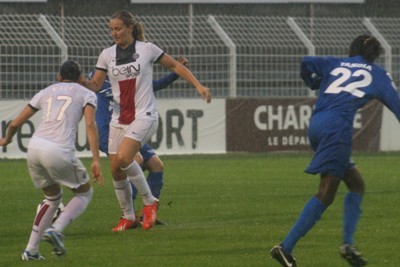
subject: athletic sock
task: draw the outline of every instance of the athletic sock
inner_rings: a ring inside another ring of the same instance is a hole
[[[135,219],[135,215],[133,207],[132,198],[132,189],[129,181],[126,177],[126,179],[119,181],[113,181],[114,185],[115,192],[121,208],[126,219],[134,221]]]
[[[362,196],[358,194],[353,192],[349,192],[346,196],[344,202],[344,223],[343,234],[344,244],[353,244],[353,238],[359,219],[361,215],[361,208]]]
[[[38,253],[39,248],[39,244],[43,236],[44,231],[50,226],[54,215],[56,212],[58,207],[62,200],[62,191],[58,195],[54,196],[45,196],[45,200],[42,203],[37,213],[35,218],[30,236],[26,249],[28,251],[32,254]]]
[[[139,165],[136,161],[133,161],[132,163],[125,168],[121,168],[122,171],[128,176],[130,181],[132,181],[134,185],[137,189],[140,194],[141,194],[144,205],[150,205],[154,203],[155,199],[153,195],[152,194],[146,179],[144,175],[143,171]]]
[[[163,186],[163,172],[151,172],[148,174],[147,181],[148,183],[151,191],[154,197],[155,197],[158,199],[160,198],[161,190]]]
[[[135,208],[135,202],[137,195],[137,190],[132,181],[130,181],[130,183],[132,191],[132,203],[134,210]]]
[[[79,193],[74,193],[74,196],[70,200],[65,206],[63,211],[57,219],[52,226],[57,233],[61,234],[65,228],[79,217],[86,209],[88,205],[91,201],[93,194],[93,188],[91,187],[87,192]]]
[[[303,237],[316,223],[321,218],[322,214],[326,208],[324,204],[320,200],[313,196],[306,204],[303,210],[295,224],[291,230],[282,243],[283,251],[286,253],[291,253],[294,247],[301,237]]]

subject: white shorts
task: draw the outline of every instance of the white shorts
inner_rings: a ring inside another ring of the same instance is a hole
[[[85,183],[89,182],[90,178],[83,164],[76,156],[74,150],[64,148],[58,144],[39,138],[32,137],[30,141],[28,149],[27,157],[29,172],[36,188],[44,188],[57,183],[72,189],[77,188]]]
[[[142,118],[137,118],[129,125],[125,125],[117,124],[119,125],[110,124],[110,128],[108,148],[108,154],[116,154],[118,150],[119,146],[121,142],[124,137],[130,138],[140,142],[142,146],[149,141],[154,133],[156,133],[158,126],[158,119],[146,117],[140,117]]]

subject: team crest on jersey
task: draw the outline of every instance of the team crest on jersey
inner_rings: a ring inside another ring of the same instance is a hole
[[[136,53],[132,54],[133,63],[134,62],[139,58],[139,54]]]

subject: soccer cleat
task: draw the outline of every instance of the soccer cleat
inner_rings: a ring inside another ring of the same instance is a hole
[[[142,229],[147,230],[151,228],[155,225],[157,218],[157,212],[159,204],[159,202],[157,198],[154,203],[150,205],[145,205],[142,211],[143,215]]]
[[[46,241],[52,245],[53,249],[53,253],[58,256],[63,256],[66,254],[66,250],[62,241],[62,236],[54,231],[54,228],[51,227],[46,230],[45,231],[43,238]]]
[[[287,267],[295,267],[297,266],[295,257],[293,253],[288,253],[288,254],[283,252],[283,249],[281,245],[275,245],[270,251],[271,257],[280,263],[282,266]]]
[[[167,225],[167,223],[158,219],[156,219],[155,225]]]
[[[38,253],[33,255],[32,254],[31,255],[29,251],[25,250],[22,255],[21,257],[23,261],[36,260],[45,260],[45,258]]]
[[[155,226],[160,225],[167,225],[167,223],[163,221],[162,221],[157,218],[155,222]],[[142,225],[143,220],[143,216],[140,216],[140,222]]]
[[[358,252],[354,246],[349,244],[343,244],[340,248],[340,253],[342,257],[348,261],[351,266],[365,266],[367,263],[366,259],[365,259],[362,257],[360,252]]]
[[[140,224],[140,222],[136,216],[136,219],[134,221],[126,219],[125,217],[121,217],[121,218],[117,226],[113,228],[112,229],[113,232],[117,232],[124,231],[128,229],[135,228],[139,226]]]

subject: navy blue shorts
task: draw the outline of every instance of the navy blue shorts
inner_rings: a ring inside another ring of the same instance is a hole
[[[335,114],[329,113],[318,113],[310,120],[309,133],[310,145],[315,152],[311,162],[304,172],[315,174],[325,174],[329,173],[338,177],[343,178],[347,170],[353,168],[356,164],[349,158],[351,157],[352,141],[352,123]]]
[[[141,147],[140,152],[143,158],[144,162],[148,161],[150,158],[156,155],[157,155],[154,149],[148,144],[144,144],[142,148]]]

